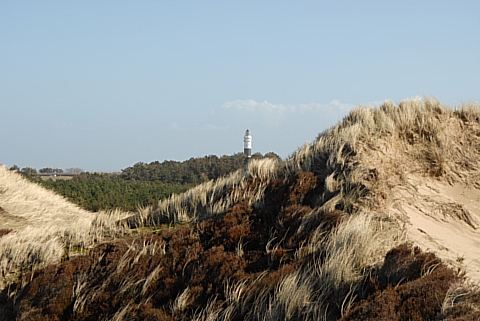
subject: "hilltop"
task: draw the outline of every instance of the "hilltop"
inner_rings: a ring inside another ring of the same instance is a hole
[[[108,320],[478,320],[480,316],[480,232],[479,180],[480,140],[480,108],[476,103],[450,108],[433,99],[417,99],[396,104],[387,101],[377,108],[358,107],[335,126],[319,134],[313,142],[306,144],[285,160],[270,158],[249,161],[247,167],[215,180],[205,182],[179,195],[174,195],[153,207],[146,207],[135,213],[117,211],[93,213],[78,208],[57,195],[21,178],[18,174],[0,167],[0,251],[1,273],[0,320]]]

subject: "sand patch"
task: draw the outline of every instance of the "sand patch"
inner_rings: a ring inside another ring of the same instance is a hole
[[[434,252],[447,263],[466,272],[467,277],[480,284],[480,190],[473,186],[468,186],[461,184],[452,185],[429,178],[409,174],[406,185],[398,186],[394,191],[395,199],[390,207],[389,214],[398,218],[407,232],[408,238],[424,250]]]

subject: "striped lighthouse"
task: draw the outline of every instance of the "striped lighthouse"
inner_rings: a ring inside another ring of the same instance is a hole
[[[247,129],[245,133],[244,140],[244,154],[249,158],[251,157],[252,141],[252,136],[250,135],[250,131]]]

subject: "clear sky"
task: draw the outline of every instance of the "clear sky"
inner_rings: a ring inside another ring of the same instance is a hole
[[[61,168],[78,167],[88,171],[118,171],[139,162],[179,160],[208,155],[228,155],[243,151],[243,135],[248,127],[253,137],[253,152],[274,152],[285,158],[329,127],[335,125],[355,105],[376,105],[387,99],[396,102],[418,96],[432,96],[451,106],[480,99],[480,1],[256,1],[0,1],[0,164],[34,168],[53,167]]]

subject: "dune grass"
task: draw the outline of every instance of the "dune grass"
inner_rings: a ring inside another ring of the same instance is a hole
[[[35,270],[50,264],[58,263],[64,258],[77,254],[103,240],[121,236],[131,232],[126,225],[118,224],[119,220],[131,214],[116,211],[93,213],[86,211],[67,201],[62,197],[27,180],[17,173],[11,171],[0,165],[0,229],[8,229],[9,233],[0,238],[0,290],[15,281],[25,272]]]
[[[167,223],[197,222],[223,214],[230,208],[237,204],[239,200],[247,198],[252,205],[260,206],[263,198],[265,189],[270,182],[276,177],[277,173],[278,161],[271,158],[267,158],[259,160],[249,160],[245,170],[240,170],[221,178],[203,183],[191,189],[184,193],[177,195],[173,194],[170,198],[159,202],[158,207],[154,211],[150,208],[145,208],[140,211],[138,216],[131,220],[130,224],[135,227],[156,226]],[[256,183],[247,184],[247,180],[252,180]]]

